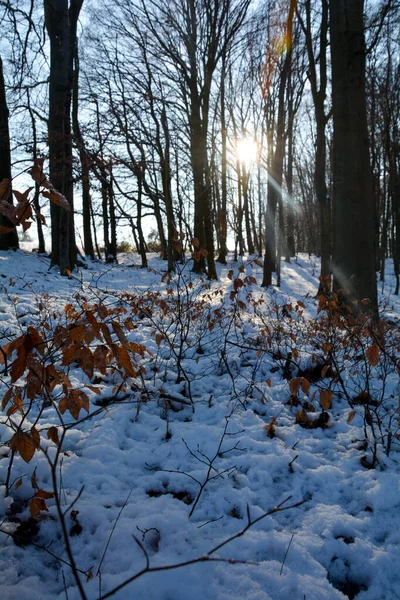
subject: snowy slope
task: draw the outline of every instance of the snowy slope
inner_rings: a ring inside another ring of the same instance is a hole
[[[261,327],[253,312],[240,314],[241,329],[221,334],[229,328],[229,317],[224,313],[211,331],[200,321],[193,321],[182,357],[183,377],[177,373],[176,358],[164,342],[157,343],[152,315],[139,315],[135,329],[128,333],[128,341],[144,344],[153,355],[140,385],[135,383],[100,412],[98,403],[114,397],[117,380],[90,381],[78,368],[70,367],[69,376],[73,384],[98,385],[98,393],[86,388],[94,417],[68,427],[57,475],[62,504],[66,509],[82,491],[72,509],[79,511],[73,520],[68,512],[66,522],[69,532],[78,522],[82,529],[69,537],[77,568],[93,577],[80,576],[86,597],[98,599],[145,567],[145,555],[133,536],[139,539],[153,567],[170,565],[205,555],[219,543],[245,528],[249,517],[255,519],[289,498],[283,507],[301,503],[297,507],[267,516],[212,556],[240,560],[248,563],[204,562],[177,569],[145,574],[115,594],[115,598],[145,600],[239,600],[331,600],[355,597],[359,600],[394,600],[400,597],[400,506],[399,451],[395,444],[388,457],[379,449],[379,462],[375,469],[365,469],[360,462],[363,422],[360,411],[348,424],[350,406],[335,393],[327,428],[307,429],[294,422],[297,408],[286,402],[290,397],[289,384],[269,353],[260,356],[250,347]],[[126,254],[121,265],[111,266],[92,262],[71,279],[61,278],[49,267],[49,260],[29,252],[0,253],[0,337],[7,341],[38,320],[45,304],[50,307],[48,318],[55,322],[76,293],[91,301],[125,292],[138,295],[150,290],[162,296],[173,283],[160,279],[165,265],[153,256],[149,272],[134,268],[135,256]],[[32,544],[17,546],[11,537],[20,521],[30,517],[26,500],[32,496],[31,478],[34,470],[41,488],[51,489],[49,466],[43,453],[38,452],[29,464],[15,456],[11,481],[22,479],[22,484],[6,498],[4,484],[0,489],[1,546],[0,597],[19,600],[80,598],[70,568],[55,557],[68,561],[53,499],[47,500],[48,512],[43,512]],[[306,316],[315,316],[318,260],[302,254],[296,263],[282,266],[282,289],[266,292],[253,284],[253,299],[263,298],[267,307],[304,302]],[[232,264],[220,269],[220,282],[213,283],[209,292],[222,291],[208,299],[214,310],[230,302]],[[7,479],[10,431],[3,413],[0,429],[0,484]],[[400,301],[392,295],[393,276],[389,270],[383,292],[386,313],[392,321],[399,321]],[[386,393],[397,401],[398,377],[394,371],[388,375]],[[175,321],[166,312],[162,326],[166,336],[174,334]],[[50,407],[41,415],[40,426],[44,430],[55,422]],[[261,280],[261,267],[251,269],[244,264],[244,271]],[[213,459],[210,476],[193,511],[193,507]],[[0,398],[5,395],[7,378],[0,379]],[[264,428],[276,418],[272,438]],[[50,439],[41,446],[54,454]],[[285,356],[288,340],[281,340]],[[37,548],[44,545],[53,555]],[[186,284],[191,277],[185,270]]]

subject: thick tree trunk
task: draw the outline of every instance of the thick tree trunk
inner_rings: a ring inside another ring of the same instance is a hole
[[[333,262],[334,286],[337,291],[346,290],[349,295],[340,294],[347,306],[353,301],[358,301],[358,306],[351,304],[352,313],[362,309],[361,299],[369,298],[369,308],[377,312],[377,287],[375,269],[374,224],[374,205],[372,176],[369,159],[365,90],[365,51],[363,13],[364,0],[330,0],[333,119],[334,128],[333,141],[333,190],[336,212],[335,232],[336,236],[335,253]]]
[[[6,99],[2,61],[0,56],[0,183],[5,179],[9,180],[9,184],[0,197],[0,200],[6,201],[12,204],[11,179],[11,165],[10,142],[8,118],[9,114]],[[19,247],[18,236],[15,228],[11,231],[0,235],[0,250],[16,249]],[[0,213],[0,227],[12,228],[13,224],[4,216]]]
[[[51,261],[53,265],[59,265],[61,274],[66,274],[74,265],[76,257],[76,248],[74,236],[73,211],[72,160],[72,147],[70,117],[72,81],[72,63],[70,41],[70,29],[68,0],[44,0],[46,27],[50,38],[49,115],[48,124],[50,167],[50,180],[56,190],[63,194],[71,205],[71,212],[51,203],[52,242]]]

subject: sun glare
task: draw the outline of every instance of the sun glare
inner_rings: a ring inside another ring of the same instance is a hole
[[[248,169],[251,165],[256,159],[257,155],[257,145],[252,138],[247,137],[241,139],[237,141],[236,148],[237,157],[240,162]]]

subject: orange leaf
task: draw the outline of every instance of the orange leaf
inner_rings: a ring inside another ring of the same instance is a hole
[[[266,381],[267,384],[270,389],[272,387],[272,383],[270,378],[269,377]]]

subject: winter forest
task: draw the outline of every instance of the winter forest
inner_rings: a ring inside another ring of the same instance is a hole
[[[400,0],[108,0],[0,0],[0,597],[9,600],[127,600],[397,600],[400,591]]]

